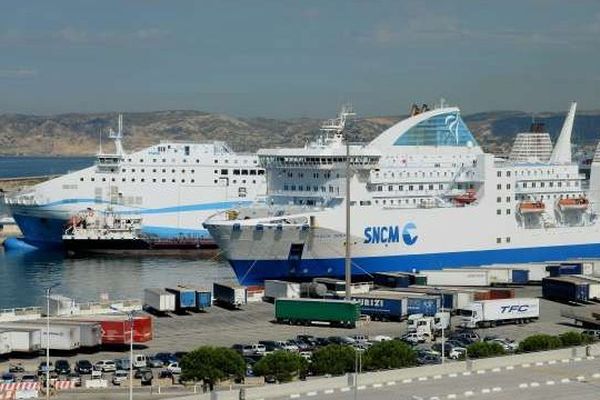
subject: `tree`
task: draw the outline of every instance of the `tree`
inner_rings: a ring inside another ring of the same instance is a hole
[[[528,352],[548,350],[559,348],[562,346],[562,342],[558,337],[550,335],[544,334],[537,334],[528,337],[521,341],[519,345],[519,352]]]
[[[467,353],[470,358],[483,358],[496,356],[503,355],[506,353],[504,349],[501,344],[492,342],[477,342],[472,344],[467,347]]]
[[[355,350],[350,346],[346,346],[335,344],[330,344],[315,351],[311,358],[311,370],[317,375],[331,374],[332,375],[340,375],[354,370],[355,360]]]
[[[417,359],[415,352],[410,346],[403,342],[398,340],[392,340],[390,341],[384,341],[375,344],[366,351],[364,364],[367,369],[371,370],[388,369],[408,367],[416,365]]]
[[[182,359],[180,364],[182,371],[181,376],[182,380],[193,381],[202,381],[212,386],[217,382],[224,379],[232,377],[240,378],[244,376],[245,370],[245,363],[241,355],[231,349],[219,347],[203,346],[185,355]]]
[[[253,369],[256,374],[263,376],[273,376],[280,382],[290,382],[294,377],[305,373],[307,369],[307,362],[303,357],[296,353],[285,351],[276,351],[267,355],[255,364]]]

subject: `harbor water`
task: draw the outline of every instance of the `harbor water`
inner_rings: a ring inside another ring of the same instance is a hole
[[[26,177],[48,175],[64,174],[70,171],[82,169],[93,165],[95,159],[91,157],[55,157],[33,156],[0,156],[0,178],[7,178]]]
[[[131,298],[142,299],[144,288],[172,286],[178,284],[206,285],[211,288],[214,281],[235,281],[235,276],[228,263],[213,258],[201,259],[197,255],[181,256],[95,256],[73,258],[68,258],[61,252],[35,251],[24,252],[16,251],[5,251],[0,245],[0,309],[40,305],[43,299],[45,288],[57,284],[52,292],[73,298],[78,302],[89,301],[98,301],[101,295],[108,294],[110,299],[120,299]]]

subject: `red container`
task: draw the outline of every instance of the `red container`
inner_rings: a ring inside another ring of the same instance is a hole
[[[101,324],[102,344],[130,344],[130,323],[127,316],[99,315],[97,316],[91,316],[84,320],[98,322]],[[153,336],[153,329],[152,318],[149,316],[135,316],[133,323],[133,339],[134,343],[143,343],[152,340]]]
[[[491,298],[490,290],[480,290],[474,293],[474,301],[490,300]]]
[[[508,299],[513,298],[515,297],[515,293],[514,289],[491,289],[490,292],[490,298],[493,299]]]

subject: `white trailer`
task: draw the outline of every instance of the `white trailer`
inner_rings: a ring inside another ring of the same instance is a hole
[[[173,293],[169,292],[164,289],[156,288],[149,289],[144,289],[144,305],[147,307],[160,312],[175,312],[175,296]]]
[[[81,321],[77,320],[61,319],[51,319],[51,325],[68,325],[76,327],[79,329],[80,340],[80,347],[94,348],[100,346],[102,343],[102,328],[100,322]]]
[[[300,298],[301,291],[299,283],[283,281],[281,280],[265,280],[264,285],[264,296],[266,299],[271,301],[278,298]]]
[[[50,324],[50,350],[63,350],[68,351],[78,349],[81,345],[81,327],[76,325],[68,325]],[[46,347],[47,339],[46,321],[36,320],[38,321],[29,321],[6,323],[0,325],[0,329],[15,330],[20,330],[24,328],[31,329],[39,329],[41,333],[41,343],[42,347]]]
[[[467,328],[477,328],[494,326],[498,324],[513,323],[530,322],[539,318],[539,299],[533,298],[514,298],[512,299],[486,300],[472,302],[458,312],[461,317],[460,326]]]
[[[0,330],[0,355],[7,354],[11,352],[12,350],[10,340],[10,331],[2,330]]]
[[[10,342],[11,350],[14,352],[22,352],[26,353],[38,351],[41,349],[41,333],[40,329],[32,328],[23,328],[21,329],[12,329],[7,332]]]
[[[427,277],[427,286],[490,286],[489,274],[487,271],[480,269],[474,271],[460,268],[454,269],[425,271],[419,271],[419,275]]]

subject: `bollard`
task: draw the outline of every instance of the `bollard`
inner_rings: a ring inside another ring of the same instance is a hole
[[[246,389],[244,388],[240,388],[239,395],[239,400],[246,400]]]

